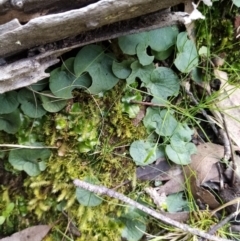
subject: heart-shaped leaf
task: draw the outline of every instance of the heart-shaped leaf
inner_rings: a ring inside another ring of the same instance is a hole
[[[145,86],[149,89],[150,93],[155,97],[155,100],[159,99],[161,102],[165,100],[170,96],[177,96],[179,92],[180,84],[179,78],[178,77],[171,69],[164,67],[159,67],[152,71],[151,76],[151,81],[146,84]]]
[[[2,130],[10,134],[13,134],[17,132],[20,126],[21,122],[20,117],[20,113],[18,109],[15,110],[15,111],[8,114],[4,114],[0,115],[0,130]]]
[[[103,92],[112,88],[116,85],[119,80],[112,72],[112,64],[115,58],[111,55],[104,53],[104,50],[100,46],[94,45],[89,45],[82,48],[77,55],[74,62],[74,71],[76,76],[80,76],[86,72],[91,76],[92,80],[92,85],[88,89],[89,93],[96,94]]]
[[[57,68],[50,73],[50,82],[49,87],[53,94],[58,97],[61,98],[66,99],[70,99],[73,97],[72,94],[72,90],[75,89],[79,89],[83,88],[84,89],[88,88],[91,84],[91,79],[89,75],[87,74],[82,75],[78,77],[77,78],[74,74],[64,70],[62,70],[59,68]]]
[[[18,93],[18,100],[21,104],[21,108],[25,115],[26,115],[32,118],[39,118],[43,116],[46,112],[43,108],[40,100],[38,95],[31,91],[25,88],[23,89],[21,89]]]
[[[131,66],[132,72],[128,78],[126,80],[128,84],[131,84],[135,82],[136,78],[138,78],[143,82],[147,84],[150,80],[151,74],[155,67],[154,68],[154,64],[150,64],[150,65],[143,66],[137,61],[136,61],[131,64]]]
[[[11,91],[9,92],[5,92],[7,93],[0,94],[0,104],[1,102],[0,109],[0,114],[7,114],[12,112],[18,108],[19,103],[17,99],[17,92],[15,91]]]
[[[46,169],[45,161],[50,157],[51,153],[48,149],[14,149],[16,150],[11,150],[9,154],[9,161],[14,168],[21,171],[25,171],[29,176],[36,176],[42,171]]]
[[[55,113],[59,111],[64,108],[67,104],[67,100],[63,100],[55,97],[56,98],[52,97],[51,98],[52,94],[50,91],[42,91],[40,97],[42,101],[42,105],[45,110],[52,113]]]
[[[165,51],[175,44],[178,33],[179,32],[177,27],[175,26],[171,26],[173,27],[167,27],[140,33],[124,36],[118,38],[118,42],[120,47],[123,52],[129,55],[133,55],[137,54],[137,53],[141,55],[140,52],[146,52],[146,49],[148,46],[153,50],[157,52]],[[141,44],[141,48],[137,49],[137,45]]]
[[[130,67],[133,62],[133,60],[125,60],[120,63],[114,61],[112,66],[112,70],[115,76],[119,78],[120,79],[125,79],[130,75],[131,71],[132,71]]]
[[[183,73],[188,73],[194,68],[198,65],[198,55],[196,47],[193,41],[189,40],[186,32],[182,32],[178,34],[177,41],[177,46],[178,52],[177,57],[174,62],[175,66]]]
[[[154,143],[149,142],[147,141],[139,140],[133,142],[130,147],[130,154],[137,166],[138,165],[143,166],[148,165],[152,163],[161,157],[164,157],[164,152],[163,148]]]
[[[91,207],[100,205],[102,202],[102,198],[101,200],[98,196],[91,192],[85,189],[77,187],[76,190],[76,195],[78,202],[84,206],[88,206]],[[86,177],[84,180],[89,183],[93,184],[97,184],[98,182],[99,181],[95,178],[91,177]]]

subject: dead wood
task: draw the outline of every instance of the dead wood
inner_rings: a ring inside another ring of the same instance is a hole
[[[44,71],[49,67],[59,62],[58,57],[64,53],[81,46],[92,43],[115,38],[120,36],[158,28],[175,24],[183,23],[183,17],[186,13],[180,12],[175,13],[168,11],[158,11],[164,9],[188,0],[164,0],[160,1],[148,0],[134,0],[130,1],[124,0],[102,0],[98,1],[94,0],[78,0],[74,1],[56,0],[2,0],[0,3],[0,24],[5,23],[0,26],[0,66],[1,75],[0,80],[0,93],[16,89],[27,86],[50,76]]]
[[[175,24],[183,23],[183,13],[181,12],[174,13],[166,12],[156,12],[158,13],[151,14],[134,19],[113,24],[112,27],[106,26],[95,30],[89,31],[74,38],[70,38],[50,44],[43,45],[29,51],[29,58],[21,59],[12,63],[10,63],[0,67],[1,74],[0,81],[0,93],[4,93],[8,91],[16,89],[30,85],[39,81],[42,79],[49,77],[49,74],[44,72],[47,68],[59,62],[59,56],[75,48],[88,44],[110,39],[129,34],[158,28]],[[40,53],[35,56],[31,56],[36,52]]]
[[[2,31],[0,35],[0,57],[5,57],[36,46],[61,40],[69,37],[73,37],[83,32],[98,28],[102,26],[128,19],[133,18],[165,8],[172,6],[185,0],[169,0],[165,1],[145,0],[134,0],[130,1],[124,0],[102,0],[82,8],[68,11],[34,18],[27,23],[23,25],[19,22],[14,29]]]

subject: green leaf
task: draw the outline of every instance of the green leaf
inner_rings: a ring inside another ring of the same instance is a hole
[[[43,116],[46,112],[43,108],[42,105],[41,101],[39,100],[39,96],[37,95],[33,92],[25,88],[23,89],[21,89],[18,93],[18,100],[21,104],[21,108],[25,115],[26,115],[32,118],[38,118]]]
[[[100,205],[102,203],[102,199],[101,199],[93,193],[85,189],[79,188],[77,186],[76,191],[76,195],[78,202],[84,206],[88,206],[91,207]],[[98,182],[99,181],[95,178],[91,177],[86,177],[84,180],[89,183],[93,184],[97,184]]]
[[[182,144],[182,149],[186,151],[184,153],[183,150],[180,154],[179,150],[180,144],[177,148],[171,144],[172,145],[167,145],[165,150],[167,155],[170,160],[177,164],[182,165],[187,165],[191,163],[191,153],[194,154],[192,153],[196,152],[196,148],[194,144],[192,143],[186,143]]]
[[[11,165],[16,169],[22,171],[22,170],[26,172],[29,176],[36,176],[47,167],[42,163],[50,157],[51,153],[48,149],[14,149],[16,150],[11,150],[9,154],[9,159],[8,159]]]
[[[152,52],[151,50],[152,56],[153,54],[156,59],[161,61],[167,59],[172,53],[174,49],[172,46],[166,50],[160,51],[159,52],[152,50]]]
[[[6,218],[4,216],[0,216],[0,225],[1,225],[5,222]]]
[[[121,236],[127,240],[130,241],[137,241],[141,239],[144,234],[144,233],[146,230],[146,222],[145,218],[135,211],[131,211],[126,214],[121,216],[119,219],[124,225]]]
[[[194,42],[188,39],[187,34],[186,32],[182,32],[178,34],[177,41],[177,46],[178,52],[177,57],[174,62],[175,66],[183,73],[188,73],[194,68],[198,65],[198,54]]]
[[[141,45],[141,51],[139,52],[145,52],[147,47],[149,46],[152,50],[154,50],[158,52],[164,51],[168,49],[175,44],[177,35],[178,33],[178,29],[175,25],[171,27],[167,27],[140,33],[124,36],[118,38],[118,42],[120,47],[123,52],[129,55],[134,55],[138,53],[137,47],[140,43]]]
[[[113,61],[112,70],[115,76],[119,78],[120,79],[125,79],[130,75],[131,71],[130,65],[133,63],[133,60],[125,60],[120,63],[116,63],[118,62]]]
[[[178,77],[171,69],[164,67],[159,67],[152,71],[151,76],[151,81],[149,82],[145,85],[149,90],[151,94],[156,98],[154,99],[159,99],[161,102],[165,100],[170,96],[177,96],[179,92],[180,86],[180,82]]]
[[[29,86],[29,89],[36,91],[41,91],[49,85],[49,79],[47,78],[42,80],[41,80],[36,83],[33,84]]]
[[[166,110],[162,110],[161,112],[160,110],[160,114],[156,114],[153,116],[152,117],[152,121],[155,122],[156,122],[156,127],[155,131],[158,135],[163,136],[172,136],[176,129],[178,125],[178,123],[177,121],[170,111]]]
[[[137,46],[137,56],[141,65],[145,66],[151,64],[153,62],[154,58],[154,56],[149,56],[147,53],[147,47],[145,43],[139,43]]]
[[[3,212],[5,217],[9,217],[13,210],[15,205],[13,204],[15,203],[10,202],[12,203],[9,203],[4,211],[5,212]]]
[[[130,102],[133,100],[140,101],[142,100],[142,97],[139,91],[133,91],[130,89],[126,89],[125,92],[124,96],[122,98],[122,111],[128,113],[130,119],[131,118],[135,118],[139,112],[140,110],[140,108],[138,104],[134,104]]]
[[[17,99],[17,92],[15,91],[11,91],[9,92],[5,92],[7,93],[0,94],[0,104],[1,102],[0,109],[0,114],[7,114],[12,112],[16,110],[19,104],[19,103]]]
[[[126,80],[128,84],[131,84],[135,82],[136,78],[139,78],[142,82],[146,83],[146,84],[150,82],[150,79],[152,71],[155,69],[154,64],[150,64],[150,65],[143,66],[137,61],[136,61],[131,64],[131,66],[132,72],[128,78]]]
[[[196,148],[194,144],[188,142],[191,141],[191,137],[193,133],[193,131],[188,127],[186,123],[182,124],[178,123],[175,129],[173,130],[172,135],[170,140],[170,144],[167,145],[165,150],[167,155],[170,160],[178,164],[183,165],[189,164],[191,161],[191,155],[195,153],[196,152]]]
[[[74,75],[74,65],[75,57],[72,57],[63,62],[62,66],[61,67],[61,71],[64,71],[69,73],[73,75]]]
[[[151,164],[159,158],[164,156],[164,152],[162,147],[159,146],[155,143],[148,142],[148,141],[139,140],[133,142],[130,147],[130,154],[137,166],[138,165],[143,166]]]
[[[148,107],[144,118],[143,121],[143,123],[147,130],[149,134],[150,133],[156,129],[157,127],[157,121],[156,123],[155,118],[154,116],[158,117],[160,114],[160,108],[158,107]]]
[[[53,94],[49,91],[45,91],[41,92],[42,96],[41,94],[40,97],[42,101],[42,105],[45,110],[52,113],[55,113],[59,111],[64,108],[67,104],[67,100],[57,99],[59,98],[49,97]],[[44,95],[42,94],[48,94],[48,96]]]
[[[141,33],[129,35],[123,36],[118,38],[118,42],[119,46],[124,53],[130,55],[135,55],[136,53],[136,49],[138,44],[141,43],[147,43],[148,41],[147,32],[141,32]]]
[[[116,85],[119,80],[120,79],[116,78],[112,71],[112,64],[114,59],[113,56],[104,53],[104,50],[100,46],[94,45],[89,45],[82,48],[78,53],[75,59],[74,64],[74,71],[77,77],[86,72],[88,72],[92,79],[92,84],[89,88],[88,91],[93,94],[97,94],[111,89]]]
[[[233,5],[234,4],[238,7],[240,7],[240,0],[231,0],[233,1]]]
[[[19,110],[17,109],[13,112],[8,114],[4,114],[0,115],[0,130],[4,130],[6,132],[10,134],[15,134],[18,130],[20,126],[21,123]]]
[[[53,94],[58,97],[61,98],[66,99],[70,99],[73,97],[72,94],[72,90],[77,89],[84,89],[88,88],[91,84],[91,79],[89,75],[87,74],[81,75],[80,77],[76,77],[71,73],[66,71],[62,71],[59,67],[50,73],[50,82],[49,87]]]
[[[195,81],[197,83],[201,84],[203,81],[203,74],[201,69],[197,67],[196,67],[192,69],[191,74],[191,79]]]
[[[179,192],[181,193],[175,193],[168,196],[167,196],[166,200],[167,208],[168,212],[173,213],[179,212],[182,211],[189,211],[187,199],[186,201],[183,197],[183,192]]]

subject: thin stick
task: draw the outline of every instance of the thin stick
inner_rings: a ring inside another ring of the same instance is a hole
[[[222,220],[217,224],[212,227],[207,233],[211,235],[217,232],[218,228],[219,229],[229,222],[229,221],[240,213],[240,210],[236,210],[238,211],[232,213]]]
[[[230,240],[217,237],[206,233],[198,229],[192,228],[185,224],[183,224],[165,216],[162,214],[135,201],[129,198],[122,194],[107,188],[103,186],[94,185],[80,180],[76,178],[73,182],[75,186],[82,188],[94,193],[101,195],[106,195],[120,200],[134,207],[139,209],[148,214],[166,223],[174,226],[182,230],[192,234],[195,235],[211,240],[216,241],[230,241]]]
[[[235,156],[234,152],[233,147],[229,133],[227,125],[225,118],[225,115],[222,113],[221,113],[223,124],[227,137],[229,141],[230,148],[231,154],[232,163],[233,165],[232,164],[233,171],[231,183],[233,187],[235,185],[236,177],[236,171],[237,167],[236,163]]]
[[[214,123],[210,118],[207,113],[204,109],[200,108],[200,110],[203,116],[208,120],[210,125],[216,136],[218,136],[218,131],[214,124]],[[188,91],[185,87],[185,91],[190,98],[197,107],[199,104],[199,103],[190,91]]]
[[[166,107],[166,105],[162,104],[156,104],[149,102],[145,102],[132,100],[131,99],[130,103],[138,104],[147,106],[162,107]]]
[[[8,147],[19,148],[34,149],[57,149],[58,147],[41,146],[30,146],[26,145],[10,144],[0,144],[0,147]]]

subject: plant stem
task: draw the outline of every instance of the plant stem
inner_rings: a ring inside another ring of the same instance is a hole
[[[162,104],[156,104],[149,102],[145,102],[132,100],[131,99],[130,103],[138,104],[148,106],[164,107],[166,107],[166,105]]]
[[[100,186],[92,184],[82,181],[76,178],[73,182],[75,186],[82,188],[94,193],[101,195],[106,195],[120,200],[134,207],[139,209],[148,214],[166,223],[174,226],[178,228],[194,235],[202,237],[209,240],[218,241],[230,241],[230,240],[217,237],[206,233],[198,229],[192,228],[189,226],[185,224],[183,224],[165,216],[159,212],[158,212],[139,203],[129,198],[124,195],[113,190],[107,188],[103,186]]]

